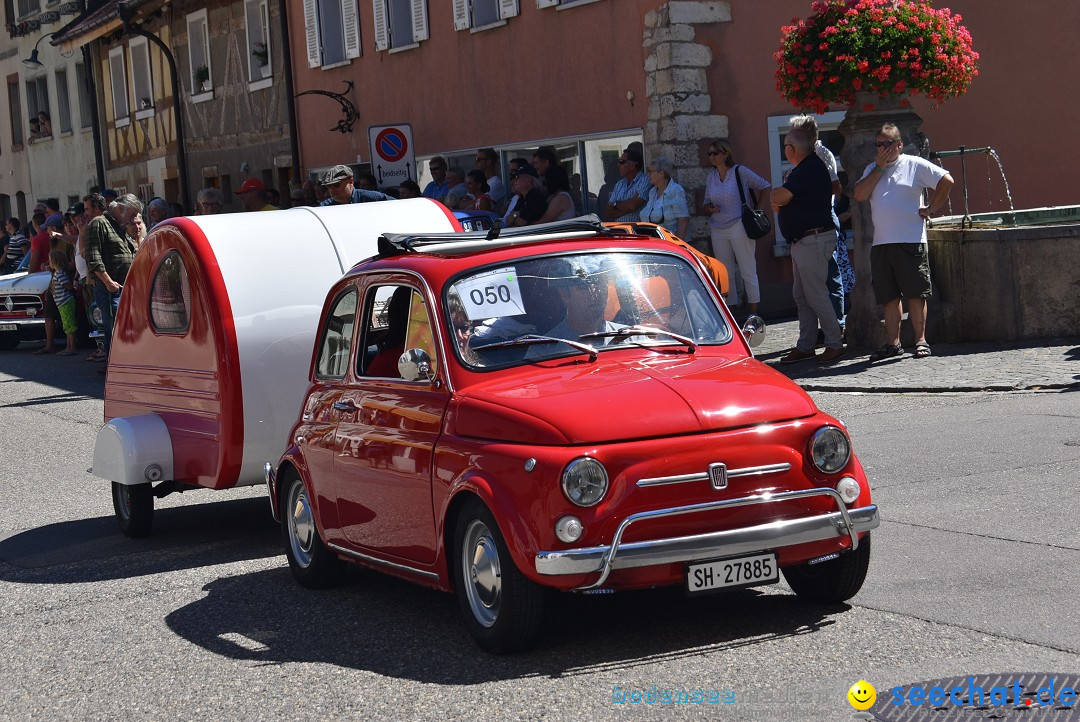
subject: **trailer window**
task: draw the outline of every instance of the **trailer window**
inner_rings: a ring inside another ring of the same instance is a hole
[[[191,295],[186,268],[178,252],[170,251],[159,264],[152,284],[150,298],[150,316],[153,329],[160,333],[183,333],[189,330]]]

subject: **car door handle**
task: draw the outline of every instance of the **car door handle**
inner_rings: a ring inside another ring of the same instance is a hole
[[[336,411],[347,412],[356,412],[358,409],[352,401],[346,401],[344,402],[335,402],[333,405],[333,409]]]

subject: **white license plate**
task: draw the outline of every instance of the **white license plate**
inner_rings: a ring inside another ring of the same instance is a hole
[[[0,332],[5,331],[18,331],[18,325],[14,324],[0,324]]]
[[[779,579],[779,570],[775,553],[763,553],[690,564],[686,570],[688,592],[692,594],[725,588],[776,583]]]

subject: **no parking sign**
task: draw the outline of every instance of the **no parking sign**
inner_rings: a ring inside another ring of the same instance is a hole
[[[396,185],[405,180],[416,178],[411,124],[399,124],[390,126],[369,126],[369,145],[372,162],[372,170],[380,187]]]

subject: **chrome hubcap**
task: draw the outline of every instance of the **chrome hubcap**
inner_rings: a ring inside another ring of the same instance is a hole
[[[296,480],[290,490],[288,507],[290,511],[288,516],[289,536],[293,556],[299,565],[306,568],[311,562],[313,541],[316,532],[308,498],[302,481]]]
[[[462,563],[465,574],[465,589],[471,612],[478,623],[486,627],[491,627],[497,619],[501,602],[501,570],[497,547],[489,529],[482,521],[474,520],[469,524],[462,549]]]

